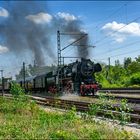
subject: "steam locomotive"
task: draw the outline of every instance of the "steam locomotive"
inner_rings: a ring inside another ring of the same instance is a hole
[[[88,95],[94,95],[99,88],[100,88],[100,84],[99,84],[96,82],[94,74],[97,72],[100,72],[102,69],[100,64],[99,63],[95,64],[89,59],[86,59],[82,58],[81,61],[77,61],[73,63],[71,63],[65,66],[61,67],[55,71],[51,71],[51,72],[35,76],[26,78],[25,81],[21,80],[18,81],[22,87],[25,86],[25,89],[30,91],[39,91],[52,93],[56,93],[60,91],[70,93],[68,92],[72,93],[75,92],[83,96]]]

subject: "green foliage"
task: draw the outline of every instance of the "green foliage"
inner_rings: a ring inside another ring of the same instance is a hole
[[[140,56],[139,56],[132,61],[132,59],[130,58],[126,58],[124,59],[124,63],[122,66],[119,61],[120,60],[116,60],[114,66],[112,65],[109,66],[104,64],[102,66],[102,71],[99,73],[95,74],[96,79],[100,84],[101,82],[102,87],[140,87]]]
[[[137,73],[133,74],[130,78],[130,84],[133,85],[140,85],[140,73]]]
[[[125,58],[124,61],[124,68],[127,69],[129,65],[130,63],[131,65],[132,60],[129,56],[128,58]]]
[[[94,103],[89,105],[89,110],[88,115],[93,116],[93,115],[96,116],[100,109],[100,105]]]
[[[51,133],[50,136],[51,139],[57,139],[64,140],[73,139],[77,139],[74,135],[73,137],[71,133],[70,135],[67,131],[62,130],[58,130],[58,131]]]
[[[10,93],[13,95],[14,99],[19,101],[19,103],[22,101],[26,101],[29,99],[27,98],[29,97],[25,96],[25,92],[23,88],[17,83],[16,82],[12,82],[11,84]]]
[[[74,106],[65,114],[65,118],[71,120],[75,120],[77,118],[76,111],[76,107]]]
[[[136,73],[140,71],[140,63],[136,61],[134,61],[130,63],[128,67],[129,73],[132,74]]]
[[[123,125],[130,121],[130,115],[128,113],[133,110],[131,108],[127,101],[127,99],[123,99],[121,100],[120,109],[121,115],[119,116],[120,124]]]
[[[102,93],[100,93],[99,96],[99,100],[96,104],[94,103],[95,104],[90,104],[89,108],[89,112],[88,113],[89,117],[88,118],[92,120],[93,116],[95,116],[102,113],[103,116],[111,118],[114,120],[119,120],[120,124],[123,125],[130,121],[130,114],[129,116],[130,111],[132,111],[131,107],[128,103],[126,99],[122,99],[120,103],[120,107],[114,107],[113,104],[117,102],[114,98],[115,97],[110,96],[106,96],[106,94]],[[112,113],[113,110],[118,112],[119,114],[118,116],[116,113],[116,115]]]
[[[18,83],[14,82],[12,82],[11,85],[10,93],[14,96],[16,96],[25,95],[24,90],[25,89],[22,89]]]

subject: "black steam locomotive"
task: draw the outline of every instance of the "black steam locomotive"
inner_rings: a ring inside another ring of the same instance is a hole
[[[44,92],[43,91],[52,93],[56,93],[60,91],[69,93],[68,92],[72,93],[75,92],[83,96],[88,95],[94,95],[95,92],[99,89],[100,85],[96,82],[94,74],[97,72],[100,72],[102,69],[100,64],[99,63],[95,64],[89,59],[83,59],[82,57],[81,61],[77,61],[68,65],[64,66],[60,68],[55,71],[50,72],[45,74],[40,75],[26,78],[25,81],[25,86],[26,90],[40,91]],[[23,80],[20,80],[18,81],[23,88],[24,84]]]

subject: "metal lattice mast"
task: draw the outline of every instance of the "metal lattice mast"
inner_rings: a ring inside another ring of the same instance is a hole
[[[60,31],[57,31],[57,42],[58,54],[58,69],[61,65],[61,52],[60,39]]]
[[[60,38],[60,31],[57,31],[57,49],[58,53],[57,51],[58,55],[58,86],[60,92],[61,89],[61,51]]]

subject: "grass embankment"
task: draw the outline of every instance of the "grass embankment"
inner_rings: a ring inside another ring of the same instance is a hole
[[[82,120],[75,115],[75,111],[72,110],[66,113],[62,114],[46,112],[45,111],[40,109],[35,103],[27,101],[22,102],[18,102],[18,100],[9,100],[1,97],[0,100],[0,139],[10,139],[14,138],[19,139],[49,139],[53,138],[68,139],[100,139],[118,139],[122,138],[124,139],[133,138],[137,138],[129,132],[129,133],[123,130],[119,130],[110,128],[108,127],[104,124],[103,123],[86,120]]]
[[[47,112],[43,110],[34,102],[32,102],[22,94],[24,92],[23,91],[16,87],[17,88],[12,89],[13,94],[14,93],[18,91],[16,90],[20,91],[18,96],[14,95],[14,99],[13,100],[7,99],[4,97],[0,97],[0,139],[13,139],[11,138],[20,139],[55,139],[53,138],[62,139],[127,139],[132,138],[130,139],[135,139],[138,138],[131,133],[121,129],[116,128],[110,127],[99,121],[97,122],[93,121],[93,119],[80,119],[76,114],[75,110],[73,109],[65,113]]]

